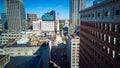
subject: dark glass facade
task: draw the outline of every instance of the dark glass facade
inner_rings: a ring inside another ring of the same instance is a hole
[[[43,15],[42,16],[42,20],[45,21],[55,21],[55,11],[53,10],[50,12],[46,13]]]

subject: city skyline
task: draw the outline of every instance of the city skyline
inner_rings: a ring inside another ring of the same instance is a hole
[[[23,0],[25,8],[26,14],[28,13],[32,13],[37,14],[40,19],[41,17],[45,12],[50,12],[48,11],[55,10],[57,14],[58,11],[59,15],[59,18],[62,19],[69,19],[69,0],[62,0],[58,1],[54,0],[37,0],[33,1]],[[5,13],[4,0],[1,0],[0,5],[0,13]],[[86,0],[86,7],[92,6],[93,2],[93,0]],[[1,20],[1,16],[0,14],[0,18]]]

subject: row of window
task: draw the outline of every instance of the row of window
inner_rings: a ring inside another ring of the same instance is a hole
[[[100,32],[91,31],[91,35],[97,38],[98,39],[99,39],[106,42],[111,44],[114,45],[118,45],[119,49],[120,47],[120,39],[118,39],[115,37],[109,36],[105,34],[99,33]]]
[[[93,31],[89,31],[85,29],[80,28],[82,29],[80,30],[82,30],[86,33],[93,36],[98,39],[102,41],[106,42],[114,46],[116,46],[120,48],[120,39],[115,37],[106,35],[107,34],[103,34],[99,32],[98,32],[91,30]]]
[[[30,55],[30,53],[17,53],[17,55]],[[16,53],[10,53],[11,56],[16,55]],[[33,52],[32,54],[34,54]]]
[[[103,13],[99,12],[93,13],[89,13],[82,15],[82,13],[80,17],[84,19],[84,18],[88,18],[97,17],[109,16],[113,13],[109,11],[107,11]],[[120,9],[119,9],[115,10],[114,16],[115,15],[120,15]]]
[[[114,43],[112,44],[117,45],[117,43],[119,47],[120,41],[120,39],[119,42],[117,42],[118,40],[117,38],[109,36],[107,36],[101,33],[93,31],[91,31],[88,29],[89,30],[81,28],[81,32],[84,32],[86,34],[80,34],[82,38],[83,37],[88,41],[90,41],[86,43],[90,43],[96,47],[95,50],[96,48],[102,51],[107,55],[114,59],[115,57],[118,59],[116,59],[119,63],[120,61],[120,53],[114,52],[116,51],[110,48],[105,46],[105,45],[98,42],[95,41],[97,40],[95,40],[91,38],[90,39],[91,36],[89,38],[87,34],[91,35],[95,37],[97,38],[97,34],[96,33],[100,34],[99,35],[99,37],[98,38],[103,40],[101,41],[107,41],[109,43]],[[92,51],[93,54],[95,52],[93,48],[89,47],[92,45],[88,45],[88,47],[85,43],[84,41],[84,43],[89,50]],[[105,59],[100,57],[100,54],[97,54],[97,52],[94,54],[100,59],[106,60]],[[83,42],[82,40],[81,42]],[[82,45],[81,44],[81,46],[82,46]],[[91,58],[92,58],[92,57],[91,56]]]
[[[115,32],[120,33],[120,29],[118,28],[119,26],[118,25],[120,24],[116,24],[106,23],[83,23],[83,22],[80,24],[87,26],[97,29],[107,31]]]

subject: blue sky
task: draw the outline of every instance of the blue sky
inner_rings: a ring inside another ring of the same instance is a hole
[[[69,19],[69,0],[23,0],[24,2],[25,9],[26,13],[33,13],[37,14],[40,19],[42,14],[43,16],[43,14],[52,10],[55,10],[57,14],[58,12],[59,14],[59,18],[62,19]],[[0,0],[0,13],[3,12],[5,12],[4,5],[4,0]],[[92,5],[93,0],[87,0],[86,3],[86,7],[90,7],[88,6]]]

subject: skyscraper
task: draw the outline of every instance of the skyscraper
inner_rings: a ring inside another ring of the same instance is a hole
[[[119,68],[120,66],[120,6],[120,0],[107,0],[99,4],[94,6],[81,11],[80,12],[81,16],[80,33],[80,68]]]
[[[72,27],[74,27],[78,25],[79,25],[79,11],[85,8],[85,5],[86,1],[84,0],[70,0],[70,22]]]
[[[8,30],[11,31],[21,31],[26,30],[26,17],[25,12],[24,5],[22,0],[4,0],[5,2],[5,7],[7,15],[8,26]]]
[[[31,28],[33,23],[31,22],[33,21],[37,21],[37,14],[32,14],[28,13],[27,16],[27,24],[28,28]]]
[[[8,26],[6,13],[1,13],[1,17],[2,25],[2,29],[4,30],[8,29]]]

